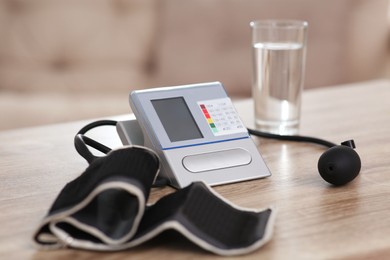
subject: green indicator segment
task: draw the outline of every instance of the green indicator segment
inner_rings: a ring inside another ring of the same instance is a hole
[[[217,133],[218,131],[218,130],[215,125],[214,123],[211,123],[209,124],[213,133]]]

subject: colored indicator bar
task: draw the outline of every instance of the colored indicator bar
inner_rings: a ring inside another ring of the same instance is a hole
[[[216,128],[215,124],[208,111],[205,105],[203,104],[199,104],[200,107],[213,133],[219,132],[218,131],[218,129]]]

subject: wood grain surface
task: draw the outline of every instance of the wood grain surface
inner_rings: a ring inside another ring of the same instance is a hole
[[[274,232],[270,242],[255,252],[241,257],[251,259],[390,259],[390,82],[383,80],[304,91],[300,134],[320,137],[339,143],[348,139],[354,139],[362,161],[361,174],[351,183],[343,187],[332,187],[320,178],[316,168],[318,158],[326,148],[316,145],[253,138],[273,175],[269,178],[219,186],[214,189],[227,199],[242,207],[261,208],[272,206],[277,210]],[[69,249],[42,251],[36,249],[32,241],[33,233],[63,186],[83,172],[87,164],[77,153],[73,146],[73,136],[87,121],[68,123],[0,132],[0,259],[97,259],[178,259],[221,258],[202,250],[175,234],[166,234],[143,245],[123,252],[103,253]],[[247,126],[253,125],[252,100],[235,101],[238,112]],[[104,128],[92,134],[106,143],[114,147],[121,145],[114,129]],[[152,189],[150,202],[156,201],[160,196],[173,192],[173,188]]]

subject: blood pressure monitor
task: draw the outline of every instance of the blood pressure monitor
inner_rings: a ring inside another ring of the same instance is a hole
[[[182,188],[195,181],[201,180],[211,185],[216,185],[270,176],[270,172],[267,167],[239,117],[230,99],[227,95],[221,83],[217,82],[134,91],[130,95],[130,104],[137,121],[130,124],[123,124],[119,126],[118,132],[124,144],[134,143],[134,135],[143,136],[144,140],[142,144],[154,150],[160,156],[162,168],[160,174],[167,179],[172,186]],[[139,126],[139,132],[135,126]]]

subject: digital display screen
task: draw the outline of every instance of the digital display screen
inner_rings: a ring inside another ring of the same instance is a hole
[[[204,138],[190,111],[183,97],[173,97],[175,98],[170,98],[154,100],[151,100],[153,106],[168,136],[171,142],[184,141],[193,139]]]

